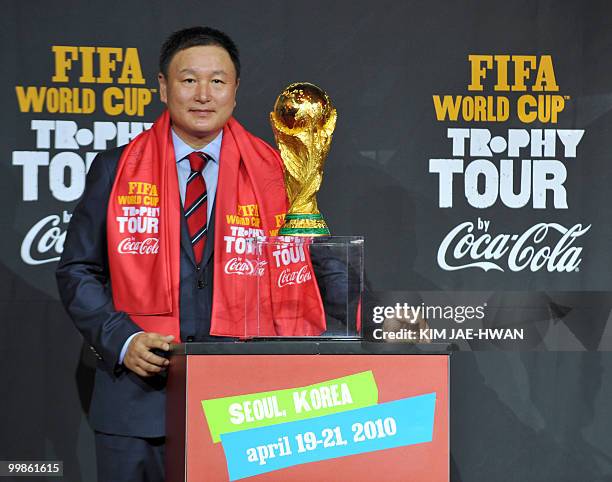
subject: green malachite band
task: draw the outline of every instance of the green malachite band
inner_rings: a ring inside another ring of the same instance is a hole
[[[307,235],[311,234],[316,235],[330,235],[329,229],[323,228],[281,228],[278,235],[291,235],[302,234]]]
[[[322,219],[322,215],[320,214],[288,214],[285,216],[285,220],[305,219],[312,220],[317,220]]]

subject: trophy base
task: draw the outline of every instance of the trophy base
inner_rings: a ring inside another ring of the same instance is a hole
[[[285,218],[285,223],[278,233],[281,236],[302,236],[306,237],[315,236],[330,236],[330,232],[321,214],[287,214]]]

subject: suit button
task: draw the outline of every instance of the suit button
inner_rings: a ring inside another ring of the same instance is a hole
[[[205,287],[205,283],[204,280],[200,279],[198,279],[197,284],[197,288],[199,289],[203,289]]]
[[[102,360],[102,359],[101,355],[97,352],[93,346],[90,346],[90,349],[94,354],[98,360]]]
[[[185,341],[188,342],[193,342],[195,340],[194,336],[188,336]]]

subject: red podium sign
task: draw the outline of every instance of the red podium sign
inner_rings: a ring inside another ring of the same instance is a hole
[[[188,355],[174,358],[169,385],[168,430],[168,481],[207,481],[220,482],[246,479],[260,482],[315,481],[384,481],[415,480],[433,482],[449,481],[449,376],[447,355],[349,355],[319,354],[283,355],[277,354],[233,355]],[[186,380],[183,386],[176,381]],[[183,443],[184,451],[177,449]]]

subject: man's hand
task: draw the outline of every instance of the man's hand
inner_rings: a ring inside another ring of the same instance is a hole
[[[172,335],[166,336],[156,333],[147,333],[143,332],[136,335],[130,342],[123,361],[124,366],[142,377],[149,377],[159,373],[170,363],[166,358],[154,354],[151,350],[156,348],[167,352],[170,348],[169,344],[174,338]]]

